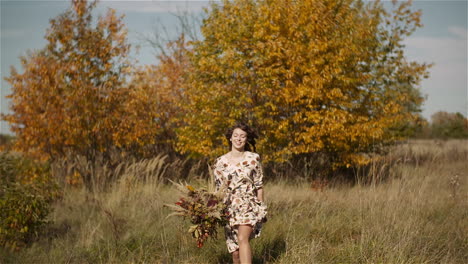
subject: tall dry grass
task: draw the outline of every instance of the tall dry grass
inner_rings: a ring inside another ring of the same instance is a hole
[[[362,184],[377,184],[386,180],[401,177],[401,168],[409,165],[418,167],[430,164],[446,165],[448,163],[459,161],[468,161],[468,140],[409,140],[384,149],[384,154],[373,158],[371,163],[356,170],[354,174],[356,178],[357,183]]]
[[[269,214],[260,238],[251,241],[255,263],[468,263],[468,186],[468,141],[411,141],[391,148],[385,157],[359,172],[360,184],[352,185],[324,185],[318,188],[305,181],[266,180],[265,188]],[[2,252],[2,263],[229,263],[230,259],[222,235],[199,250],[187,232],[188,223],[181,219],[165,217],[171,212],[162,205],[177,201],[176,189],[160,180],[170,176],[171,169],[161,156],[154,159],[123,167],[120,180],[107,191],[86,192],[80,189],[68,189],[63,200],[56,204],[51,219],[54,223],[47,236],[23,251],[13,253]],[[205,176],[193,174],[187,179],[195,186],[208,184]]]

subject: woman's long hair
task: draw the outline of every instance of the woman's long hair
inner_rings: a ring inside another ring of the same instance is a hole
[[[232,143],[230,140],[235,129],[238,128],[246,132],[247,134],[247,139],[244,150],[256,152],[256,140],[258,136],[254,129],[250,127],[250,126],[243,122],[237,122],[236,124],[231,127],[226,131],[225,136],[228,141],[230,149],[232,148]]]

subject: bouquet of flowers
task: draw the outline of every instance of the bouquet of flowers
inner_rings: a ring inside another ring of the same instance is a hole
[[[196,189],[190,185],[173,182],[176,186],[183,196],[175,204],[167,204],[165,205],[174,211],[174,212],[168,215],[168,217],[176,215],[189,219],[193,225],[189,228],[188,232],[196,239],[198,248],[201,248],[206,240],[211,237],[213,239],[217,237],[217,227],[226,225],[228,222],[228,213],[226,209],[226,205],[223,202],[223,192],[210,192],[203,188]]]

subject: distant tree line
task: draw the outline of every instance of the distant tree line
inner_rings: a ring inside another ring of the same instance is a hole
[[[429,122],[423,118],[421,118],[416,122],[412,124],[412,133],[411,137],[415,138],[452,139],[464,139],[468,138],[468,119],[462,114],[458,112],[456,113],[451,113],[443,111],[439,111],[432,115],[430,122]]]

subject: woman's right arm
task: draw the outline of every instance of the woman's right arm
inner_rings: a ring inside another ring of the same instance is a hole
[[[214,164],[213,169],[214,178],[215,188],[216,191],[219,191],[221,187],[224,183],[224,179],[222,171],[222,165],[220,159],[221,158],[217,158]]]

